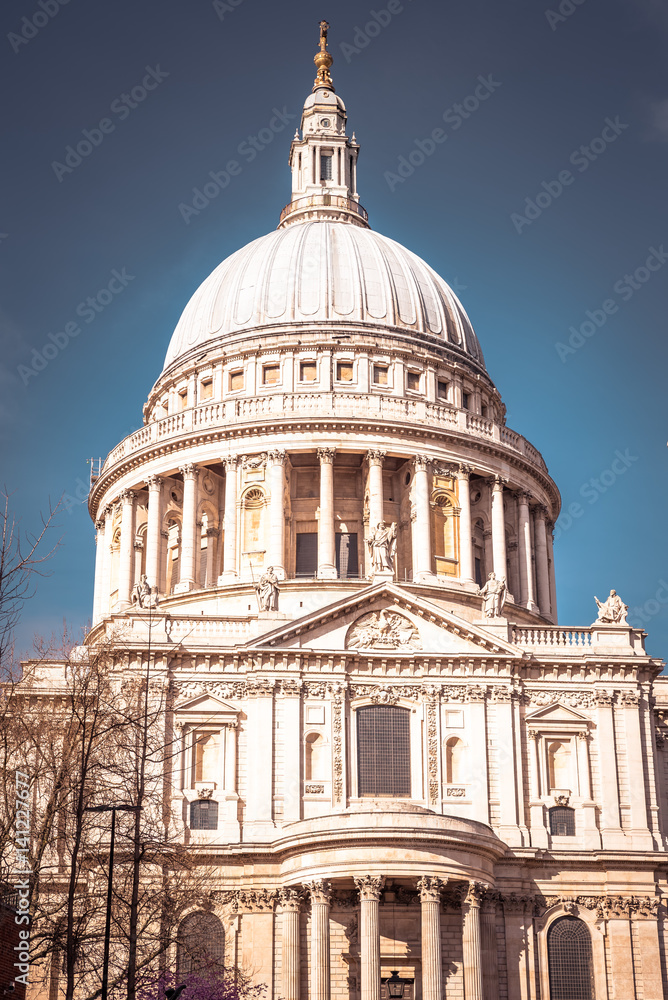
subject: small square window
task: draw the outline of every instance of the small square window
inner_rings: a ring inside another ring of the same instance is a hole
[[[330,155],[321,155],[320,159],[321,165],[321,180],[332,180],[332,161],[333,157]]]
[[[489,412],[488,407],[486,404],[482,404],[481,407],[481,413],[482,417],[487,418]]]
[[[315,361],[300,362],[300,381],[305,382],[313,382],[317,381],[317,362]]]
[[[470,393],[462,392],[462,407],[468,410],[470,407],[471,397]]]
[[[420,375],[418,372],[408,371],[407,374],[407,389],[413,391],[420,391]]]
[[[389,367],[385,365],[374,365],[373,370],[373,383],[377,385],[386,386],[388,385],[389,373]]]
[[[337,381],[348,382],[353,382],[353,365],[352,361],[337,362],[336,376]]]
[[[437,385],[437,395],[439,399],[443,400],[447,400],[448,396],[448,392],[449,386],[448,382],[442,380],[438,380]]]
[[[201,382],[200,393],[200,400],[206,400],[213,398],[213,379],[208,379]]]
[[[244,374],[243,370],[229,372],[229,387],[230,391],[236,391],[244,388]]]
[[[278,383],[280,378],[280,366],[277,364],[268,364],[263,366],[263,385],[274,385]]]
[[[178,392],[180,409],[185,410],[188,406],[188,389],[183,389]]]

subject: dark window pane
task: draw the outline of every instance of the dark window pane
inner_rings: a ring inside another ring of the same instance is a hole
[[[335,537],[336,541],[336,566],[338,575],[340,579],[353,578],[359,577],[358,559],[358,538],[357,534],[337,533]]]
[[[317,532],[311,533],[298,533],[296,537],[296,576],[301,577],[315,577],[317,572]]]
[[[588,928],[583,921],[573,917],[564,917],[557,920],[549,929],[547,942],[550,989],[550,1000],[594,1000],[593,970],[591,940]]]
[[[478,556],[475,559],[475,580],[479,587],[483,587],[481,560]]]
[[[222,968],[224,964],[224,931],[221,922],[213,913],[196,912],[191,914],[184,919],[179,927],[177,941],[177,972],[180,977],[215,967]]]
[[[332,179],[332,156],[321,155],[321,180],[327,180]]]
[[[211,800],[199,800],[191,803],[190,810],[190,826],[191,830],[213,830],[217,829],[218,823],[218,803]]]
[[[565,836],[575,836],[575,815],[573,809],[566,807],[556,807],[550,810],[550,831],[552,835]]]
[[[378,796],[411,797],[410,762],[409,709],[384,706],[368,706],[357,711],[358,761],[358,791],[360,796]]]

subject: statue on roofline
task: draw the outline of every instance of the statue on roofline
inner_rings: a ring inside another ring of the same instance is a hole
[[[594,598],[598,607],[597,624],[627,624],[626,616],[628,611],[628,606],[623,603],[613,588],[608,597],[604,602],[600,602],[597,597]]]

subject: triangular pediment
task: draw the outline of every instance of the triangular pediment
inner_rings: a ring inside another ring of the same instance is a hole
[[[177,708],[179,715],[191,715],[199,717],[203,716],[214,715],[218,717],[226,715],[236,716],[237,710],[225,702],[208,693],[204,693],[178,705]]]
[[[525,721],[530,724],[534,724],[557,723],[588,724],[591,720],[584,715],[565,705],[560,702],[556,701],[549,705],[542,707],[536,711],[525,717]]]
[[[253,640],[246,645],[256,648],[303,648],[326,651],[344,651],[389,655],[416,654],[445,655],[450,656],[492,654],[521,659],[523,653],[504,638],[416,595],[396,584],[386,583],[365,590],[306,615]]]

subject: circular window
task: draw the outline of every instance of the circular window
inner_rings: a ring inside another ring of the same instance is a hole
[[[475,488],[471,493],[470,500],[471,504],[475,504],[479,502],[481,498],[481,491]]]
[[[329,128],[331,124],[330,120],[326,118],[321,120],[321,126],[325,128]]]
[[[407,471],[405,478],[405,485],[409,485],[411,481],[411,473]]]

